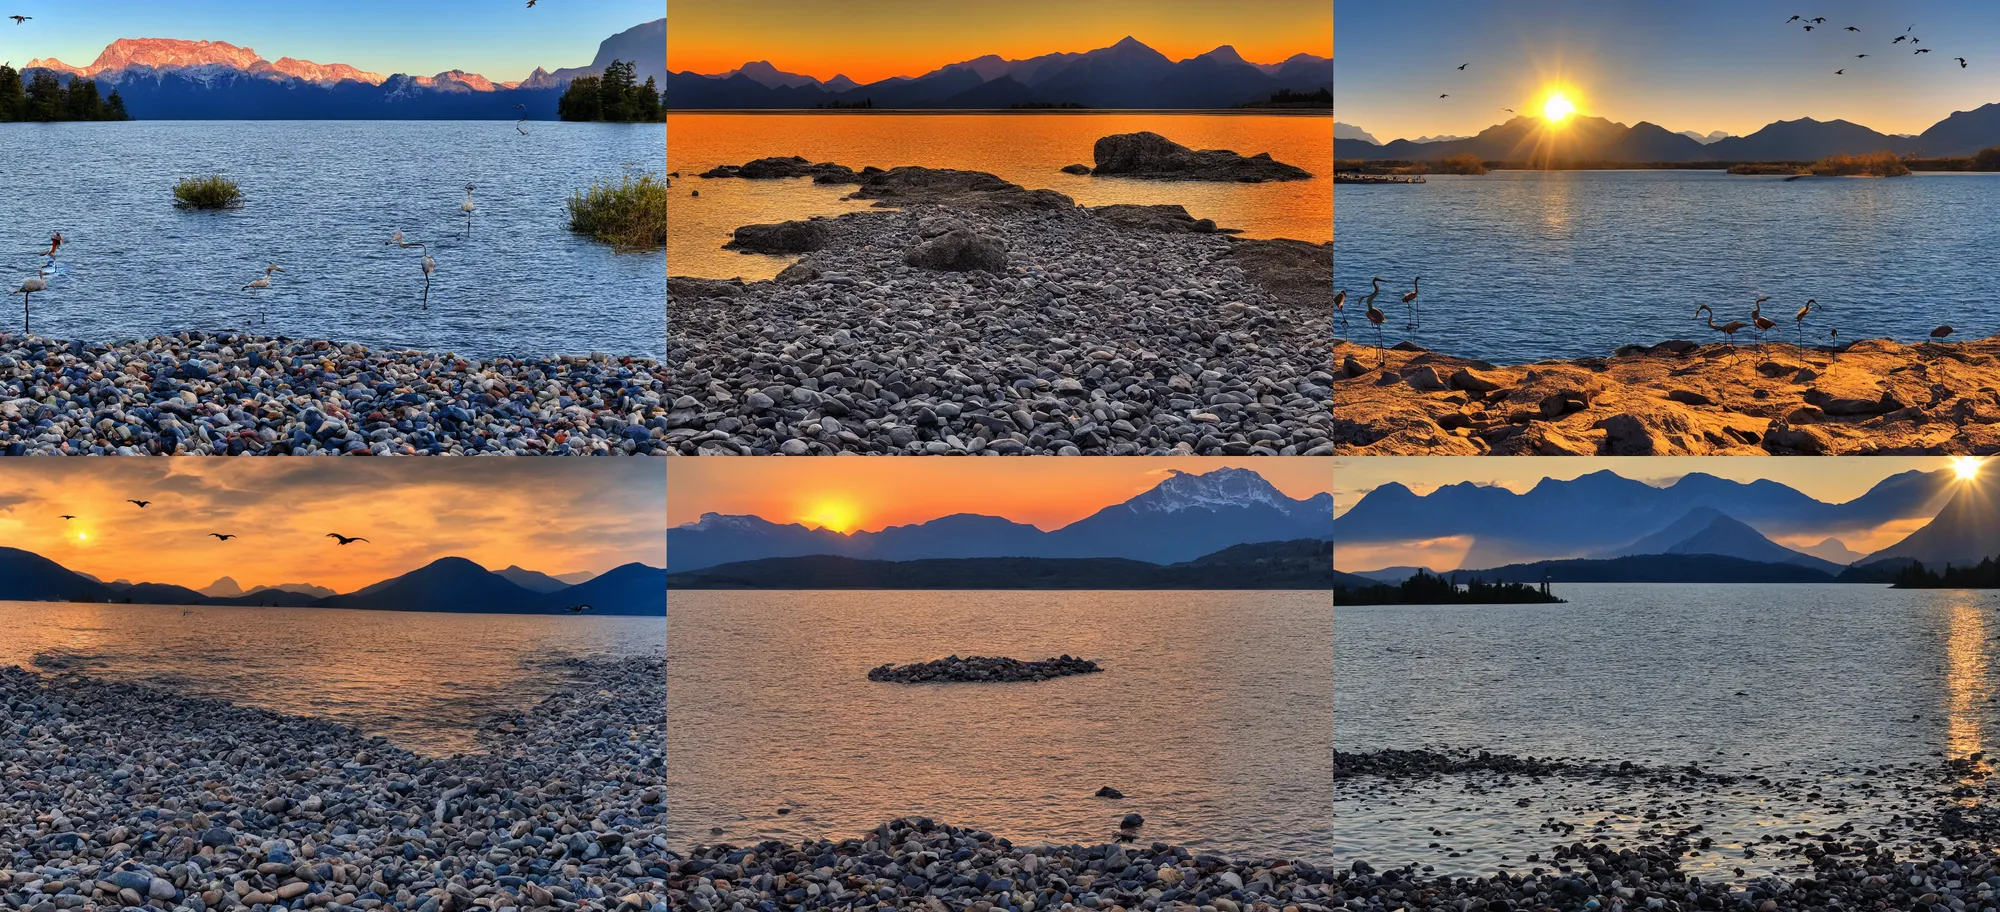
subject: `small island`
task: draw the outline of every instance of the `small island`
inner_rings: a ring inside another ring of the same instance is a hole
[[[654,78],[650,76],[642,83],[636,82],[636,63],[613,59],[601,76],[584,76],[573,80],[558,101],[558,116],[561,121],[631,123],[664,122],[665,104]]]
[[[1947,563],[1942,571],[1928,569],[1919,561],[1913,562],[1895,573],[1891,589],[2000,589],[2000,565],[1992,556],[1981,560],[1976,566],[1954,567]]]
[[[1454,577],[1447,579],[1420,569],[1417,573],[1398,585],[1382,584],[1365,587],[1335,587],[1334,604],[1350,606],[1382,605],[1566,604],[1566,601],[1553,595],[1546,580],[1538,585],[1519,583],[1488,583],[1476,578],[1461,586]]]
[[[961,658],[955,655],[942,659],[899,666],[885,664],[869,671],[867,676],[870,681],[899,683],[981,683],[1034,681],[1102,671],[1097,663],[1065,654],[1058,657],[1037,661],[1024,661],[1012,658],[973,656]]]

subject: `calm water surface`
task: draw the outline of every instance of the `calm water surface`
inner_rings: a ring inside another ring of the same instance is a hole
[[[982,592],[673,592],[669,604],[669,841],[675,844],[854,836],[896,816],[921,815],[986,829],[1020,842],[1105,843],[1127,812],[1146,817],[1142,839],[1178,842],[1214,853],[1325,858],[1328,852],[1330,605],[1322,593]],[[941,658],[952,653],[1044,658],[1066,653],[1099,660],[1103,673],[1026,684],[895,685],[865,679],[873,666]],[[1128,795],[1122,802],[1090,797],[1106,784]]]
[[[1825,794],[1808,799],[1746,784],[1699,797],[1692,814],[1725,846],[1739,846],[1765,833],[1828,829],[1848,820],[1877,821],[1890,811],[1847,790],[1873,783],[1848,771],[1860,764],[1924,762],[2000,747],[2000,711],[1994,702],[2000,631],[2000,592],[1900,591],[1861,585],[1570,585],[1557,587],[1570,604],[1549,606],[1341,607],[1335,622],[1335,743],[1344,751],[1429,747],[1484,749],[1518,755],[1582,757],[1665,767],[1695,762],[1716,771],[1802,778],[1825,784]],[[1335,791],[1336,842],[1341,859],[1434,863],[1448,869],[1490,872],[1504,855],[1515,859],[1569,840],[1535,828],[1546,817],[1631,831],[1642,825],[1632,795],[1562,782],[1533,788],[1531,810],[1516,809],[1516,797],[1531,797],[1526,783],[1472,798],[1444,786],[1386,799],[1375,782],[1345,779]],[[1441,858],[1433,828],[1449,831],[1457,859]]]
[[[1713,306],[1718,324],[1748,319],[1754,298],[1769,294],[1764,313],[1782,325],[1770,337],[1795,340],[1793,314],[1810,297],[1829,307],[1806,323],[1806,343],[1825,343],[1836,327],[1842,340],[1880,337],[1919,341],[1940,323],[1954,326],[1961,337],[1982,338],[2000,331],[2000,287],[1992,282],[2000,231],[1990,213],[2000,209],[2000,174],[1922,173],[1903,178],[1786,180],[1706,171],[1632,171],[1628,172],[1494,172],[1483,177],[1433,176],[1422,186],[1342,186],[1337,214],[1336,287],[1365,296],[1375,275],[1386,279],[1379,305],[1390,314],[1383,341],[1391,345],[1406,337],[1433,350],[1505,363],[1611,354],[1618,346],[1677,338],[1717,342],[1722,336],[1691,317],[1700,303]],[[1421,327],[1408,333],[1400,298],[1421,275]],[[1376,341],[1357,304],[1348,317],[1353,338]]]
[[[663,622],[657,618],[559,617],[237,607],[108,605],[0,601],[0,665],[82,672],[111,679],[154,684],[279,712],[330,719],[427,754],[476,751],[474,737],[486,717],[527,708],[569,682],[544,662],[565,657],[658,655],[664,647]]]
[[[662,252],[622,253],[568,231],[565,202],[572,191],[631,172],[662,173],[664,137],[662,125],[534,123],[525,137],[509,122],[143,122],[0,125],[0,142],[9,162],[0,193],[0,283],[9,289],[34,273],[52,231],[68,236],[58,256],[67,271],[33,299],[35,333],[105,342],[184,330],[255,329],[277,334],[489,356],[605,353],[657,356],[665,352]],[[245,196],[241,209],[190,213],[172,206],[171,188],[179,178],[214,173],[236,180]],[[382,246],[395,230],[428,244],[439,265],[422,310],[421,250]],[[286,268],[267,290],[241,291],[271,262]],[[0,328],[19,331],[21,300],[0,309]],[[460,207],[468,182],[476,187],[469,234]]]
[[[761,181],[701,179],[695,175],[721,164],[740,164],[757,158],[794,155],[861,168],[911,165],[986,171],[1029,188],[1057,190],[1088,206],[1111,204],[1181,204],[1196,218],[1206,217],[1256,238],[1284,237],[1322,243],[1332,238],[1331,121],[1321,116],[1181,114],[758,114],[668,113],[668,170],[681,172],[670,198],[669,273],[679,275],[753,280],[773,276],[794,258],[740,254],[720,249],[738,226],[867,209],[869,202],[842,202],[852,185],[815,185],[808,179]],[[1309,181],[1260,184],[1149,181],[1069,175],[1059,170],[1070,163],[1093,164],[1093,144],[1102,136],[1148,130],[1193,148],[1228,148],[1247,155],[1262,152],[1315,173]]]

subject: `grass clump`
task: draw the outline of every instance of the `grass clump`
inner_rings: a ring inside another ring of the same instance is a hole
[[[588,190],[573,192],[567,203],[570,220],[570,230],[621,249],[647,249],[662,248],[666,245],[668,188],[665,180],[650,174],[633,175],[625,174],[614,183],[606,181],[595,182]]]
[[[1888,150],[1857,156],[1840,153],[1823,158],[1809,167],[1810,173],[1822,176],[1855,176],[1888,177],[1909,175],[1911,171],[1899,156]]]
[[[1433,161],[1420,161],[1399,170],[1399,173],[1408,174],[1486,175],[1489,171],[1482,159],[1471,153],[1461,153]]]
[[[241,205],[241,192],[234,182],[218,174],[204,177],[182,179],[174,187],[175,204],[180,207],[200,210],[234,208]]]

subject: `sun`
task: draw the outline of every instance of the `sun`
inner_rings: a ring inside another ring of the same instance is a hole
[[[1980,458],[1968,456],[1953,457],[1952,467],[1958,479],[1962,481],[1969,481],[1977,478],[1984,461]]]
[[[1561,123],[1576,111],[1573,104],[1564,93],[1559,91],[1550,95],[1543,107],[1543,116],[1551,123]]]
[[[852,504],[844,501],[830,499],[817,502],[806,513],[800,517],[804,522],[837,532],[845,533],[857,527],[859,523],[859,510]]]

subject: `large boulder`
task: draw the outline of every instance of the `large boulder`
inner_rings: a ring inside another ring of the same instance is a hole
[[[878,200],[877,206],[898,206],[926,204],[988,209],[1019,210],[1063,210],[1073,208],[1075,200],[1051,190],[1030,190],[986,172],[904,166],[876,172],[863,171],[859,178],[860,188],[848,198]]]
[[[737,178],[754,180],[811,177],[821,183],[852,183],[858,180],[854,171],[846,166],[828,162],[812,163],[801,156],[759,158],[740,166],[721,165],[701,174],[705,178]]]
[[[1093,151],[1096,164],[1092,174],[1163,180],[1258,182],[1310,179],[1313,175],[1304,169],[1272,159],[1268,153],[1246,157],[1229,150],[1192,150],[1151,131],[1105,136],[1095,143]]]
[[[1139,205],[1135,204],[1116,204],[1092,208],[1092,212],[1100,218],[1125,227],[1176,233],[1234,233],[1238,229],[1218,229],[1212,219],[1194,219],[1181,205],[1173,204]]]
[[[904,262],[912,267],[943,271],[969,271],[980,270],[997,273],[1005,271],[1008,262],[1006,243],[999,238],[980,234],[966,228],[958,228],[936,237],[923,241],[908,249],[904,256]]]
[[[824,223],[818,220],[800,221],[795,220],[772,224],[761,224],[738,227],[734,231],[734,239],[725,245],[725,249],[771,254],[790,254],[816,251],[824,248],[829,241],[829,233]]]

